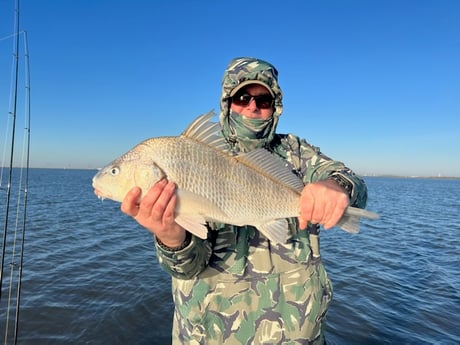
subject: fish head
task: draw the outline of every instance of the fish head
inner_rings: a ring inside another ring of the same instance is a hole
[[[93,178],[92,185],[97,196],[101,199],[110,199],[115,201],[122,202],[129,190],[135,187],[141,188],[142,192],[141,198],[149,190],[151,186],[166,176],[159,166],[155,164],[153,160],[149,159],[147,155],[142,154],[142,150],[135,148],[116,159],[100,170]]]

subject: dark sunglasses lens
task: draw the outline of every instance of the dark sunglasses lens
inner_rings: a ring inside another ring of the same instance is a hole
[[[232,98],[232,102],[237,105],[240,106],[246,106],[251,102],[252,96],[251,96],[247,94],[242,94],[240,95],[236,95]]]
[[[248,106],[252,99],[254,99],[258,108],[263,109],[267,109],[272,107],[273,102],[273,98],[269,95],[256,96],[254,97],[248,94],[240,94],[242,95],[237,95],[233,96],[232,101],[235,105],[242,106]]]
[[[270,96],[260,96],[262,97],[255,98],[256,104],[258,108],[262,109],[266,109],[271,108],[273,102],[273,98]]]

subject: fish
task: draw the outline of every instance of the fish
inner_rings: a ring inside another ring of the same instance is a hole
[[[287,218],[298,217],[300,196],[304,186],[303,181],[289,169],[283,160],[264,148],[259,148],[247,153],[233,154],[221,133],[220,123],[211,121],[216,114],[211,111],[198,117],[178,136],[153,137],[143,141],[104,167],[93,177],[92,184],[96,195],[101,199],[109,199],[122,202],[128,191],[135,186],[140,187],[142,191],[141,197],[157,182],[165,178],[176,183],[177,202],[175,212],[175,221],[194,235],[204,239],[208,237],[207,221],[242,226],[248,225],[253,226],[272,242],[279,243],[286,243],[289,237]],[[348,232],[359,232],[360,218],[377,219],[379,215],[370,211],[349,206],[345,211],[337,226]]]

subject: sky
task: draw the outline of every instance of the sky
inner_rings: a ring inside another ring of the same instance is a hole
[[[27,31],[30,72],[31,120],[29,127],[31,138],[30,163],[32,167],[98,169],[149,137],[179,135],[196,116],[213,109],[218,113],[222,74],[233,57],[252,56],[272,62],[279,70],[279,82],[283,91],[284,111],[279,121],[278,132],[296,134],[322,150],[329,157],[341,161],[361,175],[386,174],[413,176],[460,176],[460,0],[321,0],[262,1],[172,0],[164,1],[129,0],[20,0],[20,30]],[[0,8],[0,152],[8,152],[11,113],[10,79],[13,57],[13,38],[8,38],[14,31],[14,0],[1,0]],[[25,53],[21,42],[19,58],[19,95],[29,88],[24,83]],[[17,111],[18,141],[22,143],[24,114]],[[25,108],[20,98],[18,109]]]

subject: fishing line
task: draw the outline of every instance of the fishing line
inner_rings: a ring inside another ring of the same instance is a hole
[[[10,139],[10,120],[12,113],[8,110],[7,118],[7,122],[5,128],[3,151],[1,164],[0,177],[0,190],[3,186],[3,176],[6,165],[8,142],[9,137]],[[10,89],[8,109],[9,110],[12,108],[12,104],[14,100],[13,94],[14,87],[13,87],[15,79],[14,76],[15,71],[14,66],[15,62],[13,58],[12,67],[10,71],[10,82],[9,91]],[[11,38],[15,38],[16,34],[11,34],[0,39],[0,42]]]

